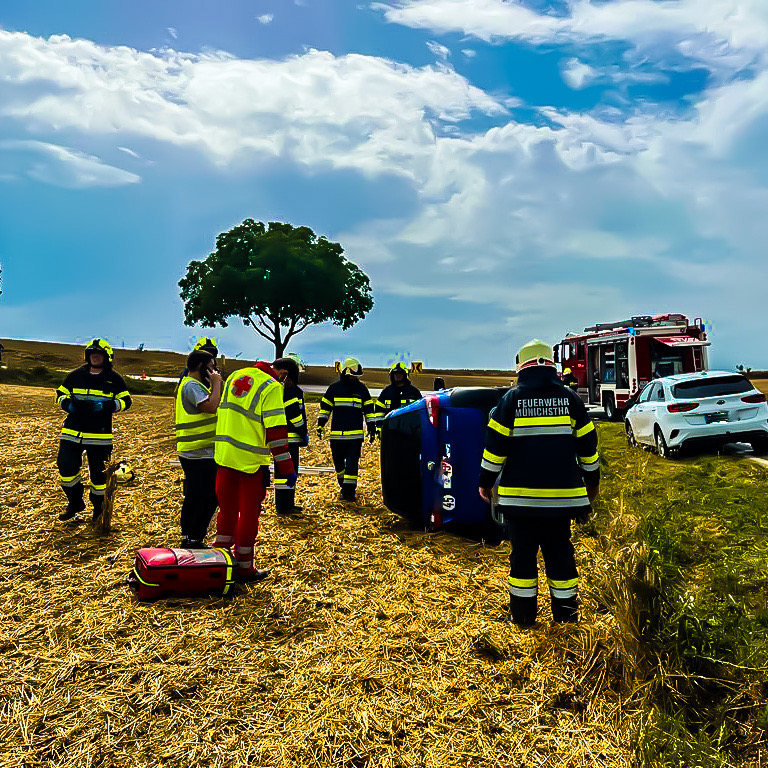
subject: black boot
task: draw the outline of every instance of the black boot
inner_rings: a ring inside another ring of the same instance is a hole
[[[341,489],[341,496],[344,501],[352,502],[356,502],[356,488],[348,484],[344,484]]]
[[[72,519],[79,512],[85,510],[85,504],[83,498],[83,486],[81,482],[74,486],[63,488],[68,501],[66,510],[59,515],[59,520],[64,521]]]
[[[275,502],[276,512],[281,515],[293,515],[301,511],[301,508],[297,509],[294,504],[295,494],[295,489],[282,489],[275,491]]]
[[[554,623],[574,623],[578,622],[578,601],[576,596],[566,598],[556,598],[552,597],[551,602],[552,615]]]
[[[89,498],[93,507],[92,522],[95,523],[98,521],[102,514],[104,498],[103,496],[89,494]]]
[[[510,610],[512,622],[519,626],[524,627],[532,626],[536,623],[537,605],[537,597],[521,597],[510,595]]]
[[[297,515],[301,513],[304,508],[295,504],[295,487],[285,493],[289,494],[290,500],[291,513]]]

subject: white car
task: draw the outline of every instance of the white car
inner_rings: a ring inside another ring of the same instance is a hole
[[[726,371],[700,371],[694,373],[678,374],[656,379],[645,386],[636,402],[627,412],[625,418],[625,431],[630,445],[640,444],[653,446],[662,457],[670,458],[680,452],[683,447],[713,447],[735,442],[749,442],[757,454],[768,450],[768,407],[765,394],[756,389],[746,377],[740,374]]]

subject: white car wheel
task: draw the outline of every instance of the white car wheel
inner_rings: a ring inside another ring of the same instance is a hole
[[[660,457],[667,459],[671,459],[676,453],[676,451],[670,450],[660,428],[656,426],[655,435],[655,443],[657,452]]]

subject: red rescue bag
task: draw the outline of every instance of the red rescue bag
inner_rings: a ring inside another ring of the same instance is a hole
[[[171,596],[192,596],[216,593],[226,595],[234,582],[235,564],[232,556],[227,550],[214,548],[208,549],[143,548],[136,551],[134,567],[129,574],[127,580],[128,586],[139,599],[153,599]]]

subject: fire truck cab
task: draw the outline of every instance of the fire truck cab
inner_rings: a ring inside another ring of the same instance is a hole
[[[627,401],[653,379],[673,374],[699,371],[707,368],[706,348],[709,344],[702,319],[697,317],[691,324],[686,316],[675,313],[653,316],[634,316],[627,320],[613,323],[603,323],[588,327],[581,333],[570,333],[552,349],[562,371],[569,368],[578,381],[572,385],[587,404],[602,406],[609,420],[621,418],[627,407]]]

